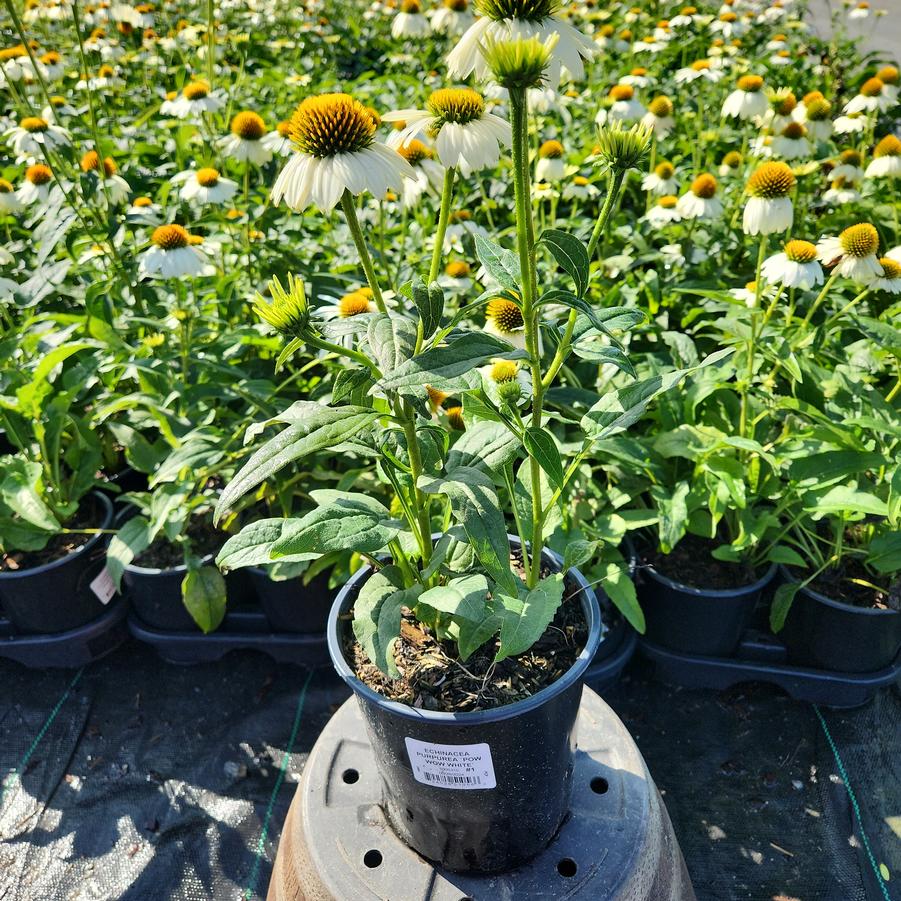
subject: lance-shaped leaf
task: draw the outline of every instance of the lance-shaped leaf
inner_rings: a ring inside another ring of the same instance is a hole
[[[260,566],[272,562],[271,550],[282,538],[286,528],[292,520],[281,518],[269,518],[250,523],[237,534],[229,538],[223,546],[216,558],[217,567],[225,571],[250,566]],[[286,557],[280,557],[280,561],[285,563],[306,561],[314,559],[319,555],[314,553],[305,553]]]
[[[421,587],[403,589],[399,570],[392,565],[372,575],[363,585],[354,604],[353,633],[372,662],[384,673],[392,678],[398,678],[400,674],[394,660],[394,644],[400,633],[401,612],[403,607],[413,608],[417,601]]]
[[[410,319],[394,314],[381,313],[374,316],[369,323],[367,333],[367,341],[380,370],[387,374],[395,371],[400,365],[411,357],[414,351],[416,342],[416,326]]]
[[[411,288],[412,297],[422,324],[422,333],[424,338],[429,338],[440,326],[444,308],[444,296],[443,291],[437,282],[433,282],[427,286],[421,277],[417,275],[413,280]]]
[[[126,566],[132,562],[134,558],[148,548],[153,541],[154,533],[151,523],[142,516],[134,516],[125,523],[112,538],[107,550],[106,561],[106,569],[112,579],[117,590],[121,590],[121,579]]]
[[[505,523],[495,488],[490,478],[479,470],[470,467],[460,466],[453,471],[452,477],[442,479],[424,476],[419,479],[419,488],[429,494],[443,493],[450,499],[451,509],[455,519],[462,525],[468,541],[481,564],[492,579],[508,594],[515,595],[517,590],[516,582],[510,567],[510,552]]]
[[[449,581],[446,585],[431,588],[419,596],[419,603],[423,603],[434,609],[452,616],[477,622],[484,619],[488,602],[488,581],[483,574],[473,574]]]
[[[555,440],[552,434],[544,428],[528,427],[524,433],[524,444],[530,456],[534,457],[548,476],[552,484],[558,488],[562,487],[564,479],[564,471],[561,456]]]
[[[770,609],[770,627],[774,633],[778,633],[783,627],[797,593],[802,587],[801,583],[783,583],[776,589]]]
[[[460,659],[464,662],[470,657],[472,653],[496,635],[501,627],[502,618],[497,609],[497,602],[491,601],[485,606],[479,619],[457,619],[457,643]]]
[[[474,369],[494,359],[519,359],[525,356],[524,352],[513,348],[510,344],[495,336],[484,332],[469,333],[451,343],[430,349],[408,360],[392,373],[380,380],[379,385],[383,390],[422,389],[428,385],[443,391],[450,391],[477,387],[481,381]]]
[[[501,595],[496,609],[501,616],[500,645],[495,658],[495,662],[520,654],[527,650],[540,638],[553,618],[562,600],[564,584],[562,573],[557,573],[540,581],[537,586],[519,597]]]
[[[542,234],[538,242],[546,245],[562,269],[573,279],[578,297],[584,296],[589,282],[589,259],[586,247],[579,239],[568,233],[554,229],[547,229]]]
[[[509,429],[499,422],[483,420],[471,424],[457,440],[448,454],[446,468],[448,474],[452,474],[456,468],[462,466],[481,470],[493,476],[497,472],[507,463],[514,459],[519,449],[520,445],[516,437]]]
[[[402,522],[388,519],[384,511],[374,507],[371,499],[362,495],[345,495],[314,509],[299,519],[288,520],[281,538],[272,545],[271,558],[276,559],[307,553],[323,554],[334,551],[349,550],[367,553],[380,551],[395,537],[402,527]]]
[[[474,237],[477,256],[488,274],[492,279],[505,288],[518,292],[521,279],[519,260],[516,254],[487,239],[477,233]]]
[[[242,496],[291,462],[325,447],[332,447],[351,437],[378,418],[379,412],[354,405],[337,408],[326,407],[314,402],[298,401],[277,419],[290,423],[289,427],[271,439],[255,452],[224,489],[216,506],[215,517],[216,521]]]
[[[224,617],[226,608],[226,586],[223,576],[214,566],[205,566],[188,572],[182,582],[182,597],[184,605],[195,622],[204,633],[208,633],[216,629],[221,623]]]

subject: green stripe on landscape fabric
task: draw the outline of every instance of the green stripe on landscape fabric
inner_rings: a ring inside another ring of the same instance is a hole
[[[271,819],[277,797],[285,777],[290,758],[301,721],[308,687],[315,671],[310,670],[299,694],[291,731],[276,781],[273,787],[263,821],[261,833],[255,849],[255,858],[246,889],[242,897],[249,901],[255,894]]]
[[[872,850],[868,837],[865,831],[860,808],[842,759],[818,705],[812,705],[815,711],[828,742],[844,785],[848,793],[858,826],[863,845],[877,882],[885,901],[891,901],[888,889]]]
[[[19,777],[26,767],[30,759],[41,742],[64,704],[83,675],[84,667],[81,667],[76,673],[55,705],[24,755],[15,768],[9,771],[3,781],[0,797],[0,809],[2,809],[6,799],[7,791],[11,789],[18,784]]]

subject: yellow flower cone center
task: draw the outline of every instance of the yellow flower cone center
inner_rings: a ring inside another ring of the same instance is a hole
[[[654,170],[655,173],[660,179],[667,180],[671,179],[674,175],[675,170],[673,165],[667,161],[663,161],[656,166]]]
[[[97,171],[100,167],[100,159],[99,154],[93,150],[85,153],[81,160],[80,165],[83,172]],[[114,175],[117,170],[116,164],[110,157],[106,157],[103,161],[104,172],[108,177]]]
[[[184,227],[176,224],[158,226],[153,232],[151,240],[158,247],[164,250],[173,250],[187,247],[190,243],[190,235]]]
[[[813,102],[816,100],[824,99],[824,95],[819,91],[811,91],[804,95],[802,99],[805,106],[809,106]]]
[[[573,184],[580,187],[587,187],[590,183],[588,178],[584,176],[575,176],[573,180]]]
[[[799,140],[806,135],[806,128],[801,123],[795,122],[789,122],[783,129],[781,133],[783,137],[793,140]]]
[[[197,171],[195,176],[197,183],[203,187],[213,187],[218,183],[220,176],[219,172],[215,169],[210,167],[203,167]]]
[[[321,158],[343,153],[358,152],[370,146],[373,140],[377,125],[365,107],[349,95],[342,93],[332,93],[307,98],[297,108],[291,118],[291,140],[302,152]]]
[[[471,269],[470,265],[464,261],[452,261],[447,264],[445,271],[448,276],[456,279],[468,277],[470,275]]]
[[[446,414],[450,426],[455,430],[460,431],[464,430],[465,426],[463,416],[463,410],[461,406],[454,406],[446,409]]]
[[[634,88],[630,85],[616,85],[610,90],[609,95],[614,102],[622,102],[631,100],[634,95]]]
[[[697,8],[693,6],[686,6],[681,9],[681,15],[686,16],[692,16],[697,14]]]
[[[670,116],[673,111],[673,105],[671,100],[665,96],[658,96],[651,101],[648,106],[648,111],[654,116],[658,118],[664,118]]]
[[[12,193],[13,189],[13,186],[8,180],[0,178],[0,193],[5,194]]]
[[[29,167],[26,171],[26,179],[33,184],[37,186],[41,186],[48,183],[52,180],[53,176],[52,170],[47,166],[43,164],[36,164]]]
[[[289,138],[291,125],[290,120],[284,120],[279,122],[276,128],[279,135],[283,138]]]
[[[742,162],[741,154],[736,151],[730,151],[724,155],[721,163],[731,169],[737,168]]]
[[[901,80],[901,74],[896,66],[886,66],[877,73],[877,77],[885,84],[894,85],[898,85]]]
[[[859,223],[844,230],[840,236],[840,244],[846,254],[859,258],[863,258],[875,254],[879,246],[879,235],[874,226],[868,223]]]
[[[676,207],[678,199],[675,195],[666,195],[659,198],[658,205],[664,209],[672,209]]]
[[[144,196],[136,198],[133,202],[133,206],[139,208],[144,208],[152,206],[152,199],[149,197]]]
[[[458,12],[464,12],[467,8],[467,0],[443,0],[443,5],[448,9]]]
[[[706,71],[710,69],[711,65],[708,60],[704,59],[705,60],[696,60],[691,64],[691,68],[695,71]]]
[[[730,12],[725,12],[719,16],[720,21],[727,23],[734,23],[738,18],[737,14]]]
[[[756,294],[757,290],[757,284],[756,280],[749,282],[745,284],[745,290],[752,294]]]
[[[442,122],[449,122],[465,125],[483,116],[485,106],[482,96],[474,90],[467,88],[445,88],[434,91],[430,96],[427,102],[427,109]]]
[[[398,148],[398,152],[413,166],[425,159],[432,159],[434,155],[433,151],[421,141],[415,139],[405,146]]]
[[[771,199],[786,197],[795,186],[795,177],[791,169],[787,164],[780,162],[766,162],[757,167],[750,177],[747,184],[748,193],[753,197]]]
[[[890,258],[881,258],[879,262],[883,270],[883,278],[892,280],[901,278],[901,264]]]
[[[368,297],[363,293],[358,291],[346,295],[339,300],[338,307],[339,318],[350,318],[370,311],[370,302]]]
[[[204,81],[196,81],[190,83],[183,88],[183,96],[188,100],[196,100],[206,98],[210,92],[210,87],[208,83]]]
[[[265,135],[267,130],[264,121],[257,113],[250,111],[241,111],[232,119],[231,130],[234,135],[244,140],[254,141],[260,139]]]
[[[631,76],[643,77],[647,75],[647,69],[643,67],[636,67],[631,70]]]
[[[845,150],[840,154],[840,159],[843,164],[860,167],[862,161],[861,154],[855,150]]]
[[[788,259],[794,262],[801,263],[808,263],[813,262],[816,258],[817,253],[815,245],[810,242],[802,240],[791,240],[785,246],[784,251]]]
[[[879,77],[875,77],[867,80],[861,87],[860,92],[863,96],[870,97],[875,97],[880,95],[884,86],[884,82]]]
[[[511,381],[516,378],[518,367],[517,363],[513,361],[500,360],[493,363],[490,372],[490,376],[493,381],[497,383],[502,383]]]
[[[715,196],[717,188],[717,182],[714,176],[708,173],[704,173],[696,178],[693,182],[691,188],[693,194],[700,198],[709,199]]]
[[[426,388],[429,399],[433,406],[436,408],[440,407],[441,405],[448,396],[445,392],[427,385]]]
[[[495,298],[487,304],[487,316],[501,333],[511,333],[524,327],[523,315],[519,307],[510,300],[503,298]]]
[[[417,14],[421,12],[421,5],[419,0],[403,0],[401,7],[401,12],[409,14]]]
[[[824,121],[830,117],[832,107],[831,103],[823,98],[819,98],[806,105],[806,110],[807,118],[812,121]]]
[[[20,127],[30,133],[38,133],[47,131],[49,127],[47,122],[43,119],[39,117],[25,117],[20,122]]]
[[[887,156],[894,157],[901,156],[901,141],[894,135],[889,134],[882,138],[875,147],[874,153],[874,157],[878,158]]]
[[[553,140],[549,140],[542,143],[539,149],[538,154],[540,158],[555,159],[563,157],[564,153],[564,147],[559,141]]]
[[[747,93],[756,93],[760,91],[763,86],[763,78],[757,75],[745,75],[738,79],[737,85],[739,89]]]

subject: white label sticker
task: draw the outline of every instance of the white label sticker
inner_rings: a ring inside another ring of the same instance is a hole
[[[418,782],[435,787],[466,790],[496,788],[496,781],[490,749],[487,743],[460,745],[429,743],[406,737],[405,741],[414,777]]]
[[[90,583],[90,587],[102,604],[106,605],[116,593],[116,588],[112,577],[108,570],[104,567],[97,577]]]

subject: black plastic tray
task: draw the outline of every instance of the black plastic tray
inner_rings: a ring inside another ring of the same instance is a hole
[[[18,632],[8,619],[0,615],[0,657],[10,659],[31,668],[75,668],[86,665],[107,655],[124,643],[130,637],[126,619],[129,605],[123,600],[117,598],[101,616],[84,626],[63,632],[46,634],[23,634]]]
[[[307,667],[331,665],[324,633],[301,633],[273,632],[264,614],[257,610],[236,610],[227,613],[223,622],[216,631],[205,635],[199,632],[171,632],[153,629],[145,624],[133,613],[128,617],[128,628],[135,638],[154,647],[161,657],[169,662],[183,665],[216,661],[232,650],[247,649],[262,651],[280,663],[291,663]]]
[[[641,654],[654,664],[656,675],[663,680],[689,688],[712,688],[722,690],[743,682],[757,681],[778,685],[794,699],[834,708],[852,708],[868,703],[881,688],[901,682],[901,657],[890,667],[874,673],[854,674],[799,667],[787,662],[785,647],[772,637],[750,629],[744,636],[734,656],[729,658],[708,657],[675,652],[641,638],[637,641]]]

